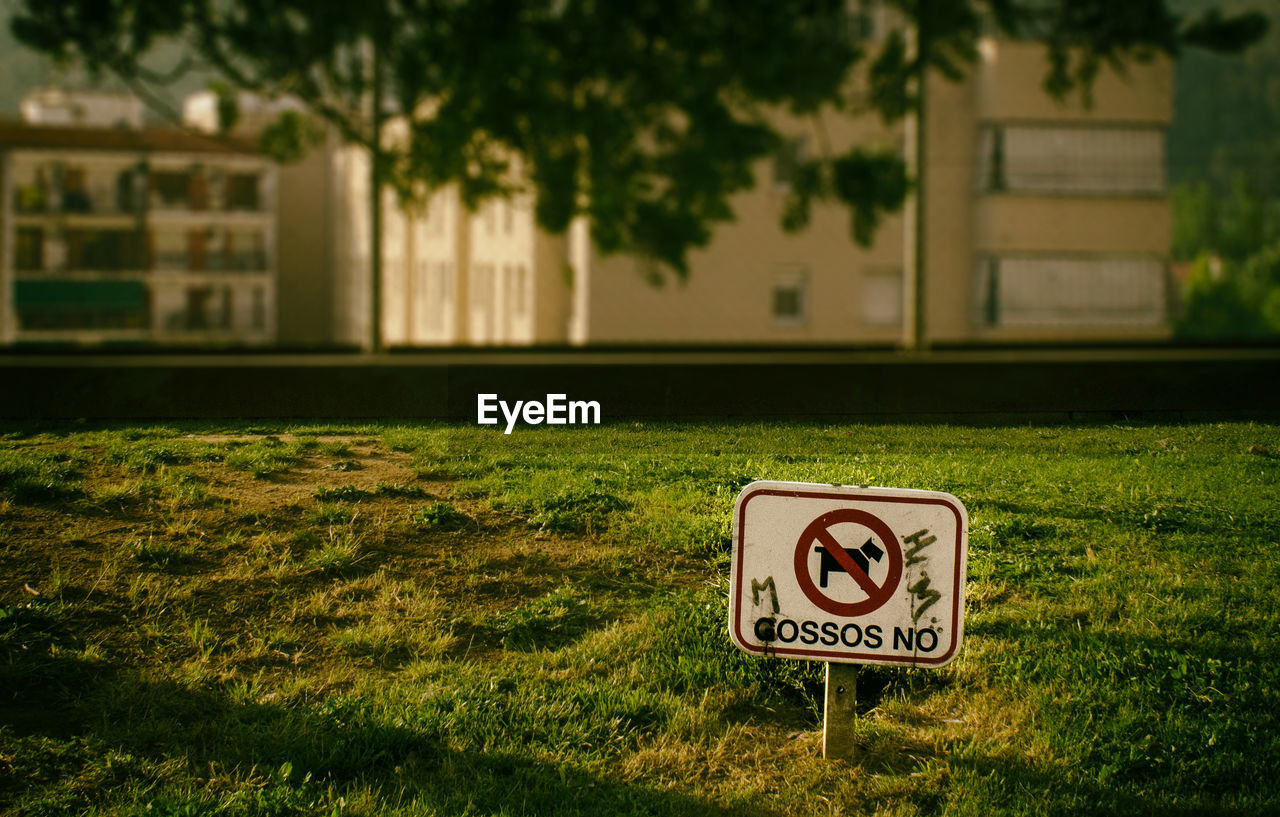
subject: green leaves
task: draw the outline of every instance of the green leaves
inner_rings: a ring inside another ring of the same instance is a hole
[[[1262,12],[1250,11],[1231,18],[1224,18],[1220,10],[1211,8],[1199,18],[1188,24],[1179,34],[1183,44],[1223,53],[1237,52],[1261,40],[1268,31],[1270,21]]]
[[[266,153],[279,162],[288,163],[301,160],[309,151],[323,142],[324,132],[314,121],[296,111],[284,111],[274,121],[263,129],[259,137],[260,145]],[[219,102],[220,121],[225,122],[221,96]]]
[[[897,156],[856,150],[834,163],[834,184],[836,195],[852,209],[851,231],[856,241],[864,246],[869,245],[880,218],[884,213],[900,208],[908,191],[909,183],[903,161]]]
[[[898,155],[855,148],[850,152],[831,161],[809,161],[797,168],[784,208],[783,225],[790,232],[808,226],[813,200],[834,199],[850,208],[850,236],[861,246],[869,246],[883,216],[900,208],[911,186],[903,160]]]

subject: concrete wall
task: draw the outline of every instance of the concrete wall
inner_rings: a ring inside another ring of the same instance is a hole
[[[364,346],[369,338],[370,296],[370,251],[369,159],[365,150],[354,147],[333,147],[328,154],[334,181],[334,216],[316,236],[318,241],[330,241],[335,265],[332,294],[335,313],[333,338],[338,344]]]
[[[563,393],[599,401],[605,423],[644,418],[668,420],[806,418],[834,421],[1023,423],[1028,422],[1170,420],[1204,418],[1275,419],[1280,411],[1280,349],[1215,350],[1134,348],[1101,350],[951,351],[919,356],[835,351],[697,352],[536,351],[476,350],[371,357],[363,355],[0,356],[0,417],[25,422],[207,418],[422,418],[474,424],[477,393],[499,393],[504,400],[544,399],[548,393]]]
[[[535,238],[532,288],[533,292],[533,331],[531,342],[538,345],[563,344],[569,338],[573,277],[570,259],[569,236],[552,236],[537,231]]]

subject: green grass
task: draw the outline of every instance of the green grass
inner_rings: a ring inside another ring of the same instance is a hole
[[[226,466],[231,469],[251,473],[254,477],[263,478],[274,475],[296,465],[303,454],[312,448],[305,442],[283,442],[274,435],[267,435],[256,441],[234,444],[225,458]]]
[[[418,524],[444,531],[454,531],[462,529],[472,523],[471,518],[448,503],[437,501],[421,508],[415,513],[413,518]]]
[[[77,475],[78,458],[64,452],[51,454],[43,451],[25,451],[5,447],[0,450],[0,500],[10,500],[22,503],[54,502],[65,501],[79,496],[82,491]]]
[[[1280,603],[1280,458],[1280,427],[1240,424],[984,428],[758,424],[522,430],[510,436],[466,426],[199,426],[68,429],[0,434],[0,814],[454,815],[1275,814],[1280,806]],[[939,671],[861,667],[856,748],[850,761],[821,760],[821,665],[749,657],[730,646],[726,628],[731,503],[743,484],[765,478],[948,490],[966,503],[971,519],[965,643],[959,660]]]

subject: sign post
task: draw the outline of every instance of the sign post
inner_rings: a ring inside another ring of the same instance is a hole
[[[843,663],[827,662],[826,667],[824,717],[823,756],[830,759],[849,757],[855,744],[856,710],[856,665]]]
[[[857,486],[761,481],[745,486],[734,505],[729,628],[731,639],[741,649],[755,655],[827,661],[824,756],[846,756],[852,745],[855,692],[853,663],[941,668],[957,656],[963,633],[963,604],[967,547],[968,514],[959,499],[942,492]]]

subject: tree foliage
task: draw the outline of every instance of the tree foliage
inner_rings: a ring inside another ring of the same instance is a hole
[[[1231,195],[1237,174],[1246,173],[1252,188],[1273,198],[1280,198],[1280,31],[1275,24],[1280,22],[1280,4],[1270,3],[1265,8],[1273,25],[1264,37],[1241,55],[1223,55],[1196,50],[1184,54],[1177,64],[1174,107],[1177,115],[1168,135],[1168,157],[1171,182],[1177,185],[1208,183],[1216,195]],[[1183,0],[1201,7],[1213,0]]]
[[[1275,243],[1238,262],[1206,253],[1200,256],[1187,280],[1183,293],[1184,309],[1175,326],[1175,335],[1181,339],[1198,340],[1243,340],[1272,339],[1280,337],[1280,243]]]
[[[1174,226],[1173,256],[1175,260],[1191,260],[1206,252],[1234,261],[1241,261],[1267,247],[1280,241],[1280,200],[1266,193],[1248,177],[1239,172],[1234,175],[1228,192],[1218,193],[1210,182],[1175,186],[1171,192]]]
[[[1280,202],[1242,173],[1236,174],[1227,193],[1218,193],[1210,182],[1175,186],[1172,196],[1174,220],[1174,259],[1196,259],[1183,290],[1183,308],[1174,328],[1178,337],[1195,340],[1240,340],[1280,337]]]
[[[753,164],[782,145],[771,114],[780,109],[805,117],[823,109],[873,108],[890,122],[911,112],[920,75],[931,70],[958,80],[976,57],[976,42],[986,32],[1043,37],[1050,48],[1045,88],[1059,96],[1086,87],[1102,65],[1177,53],[1183,44],[1238,49],[1265,31],[1265,20],[1255,13],[1226,18],[1215,11],[1192,18],[1174,13],[1165,0],[884,0],[902,25],[874,43],[851,36],[854,19],[845,0],[795,0],[791,2],[536,0],[126,0],[24,0],[11,25],[18,39],[61,60],[120,76],[144,93],[191,70],[213,70],[227,85],[269,96],[294,96],[349,141],[375,148],[384,177],[408,196],[455,182],[468,206],[521,189],[535,193],[539,226],[560,233],[576,215],[589,216],[593,239],[602,250],[644,254],[683,272],[688,250],[707,244],[714,224],[731,219],[730,196],[753,185]],[[850,207],[852,235],[867,244],[884,212],[899,208],[910,187],[901,156],[857,148],[843,155],[814,156],[801,166],[783,219],[787,227],[803,227],[814,200],[839,200]],[[374,132],[381,115],[404,118],[409,138],[388,147]],[[269,132],[278,148],[305,148],[305,130],[296,119]],[[159,44],[177,40],[187,57],[160,72],[148,58]],[[867,95],[850,95],[854,71],[866,71]]]

